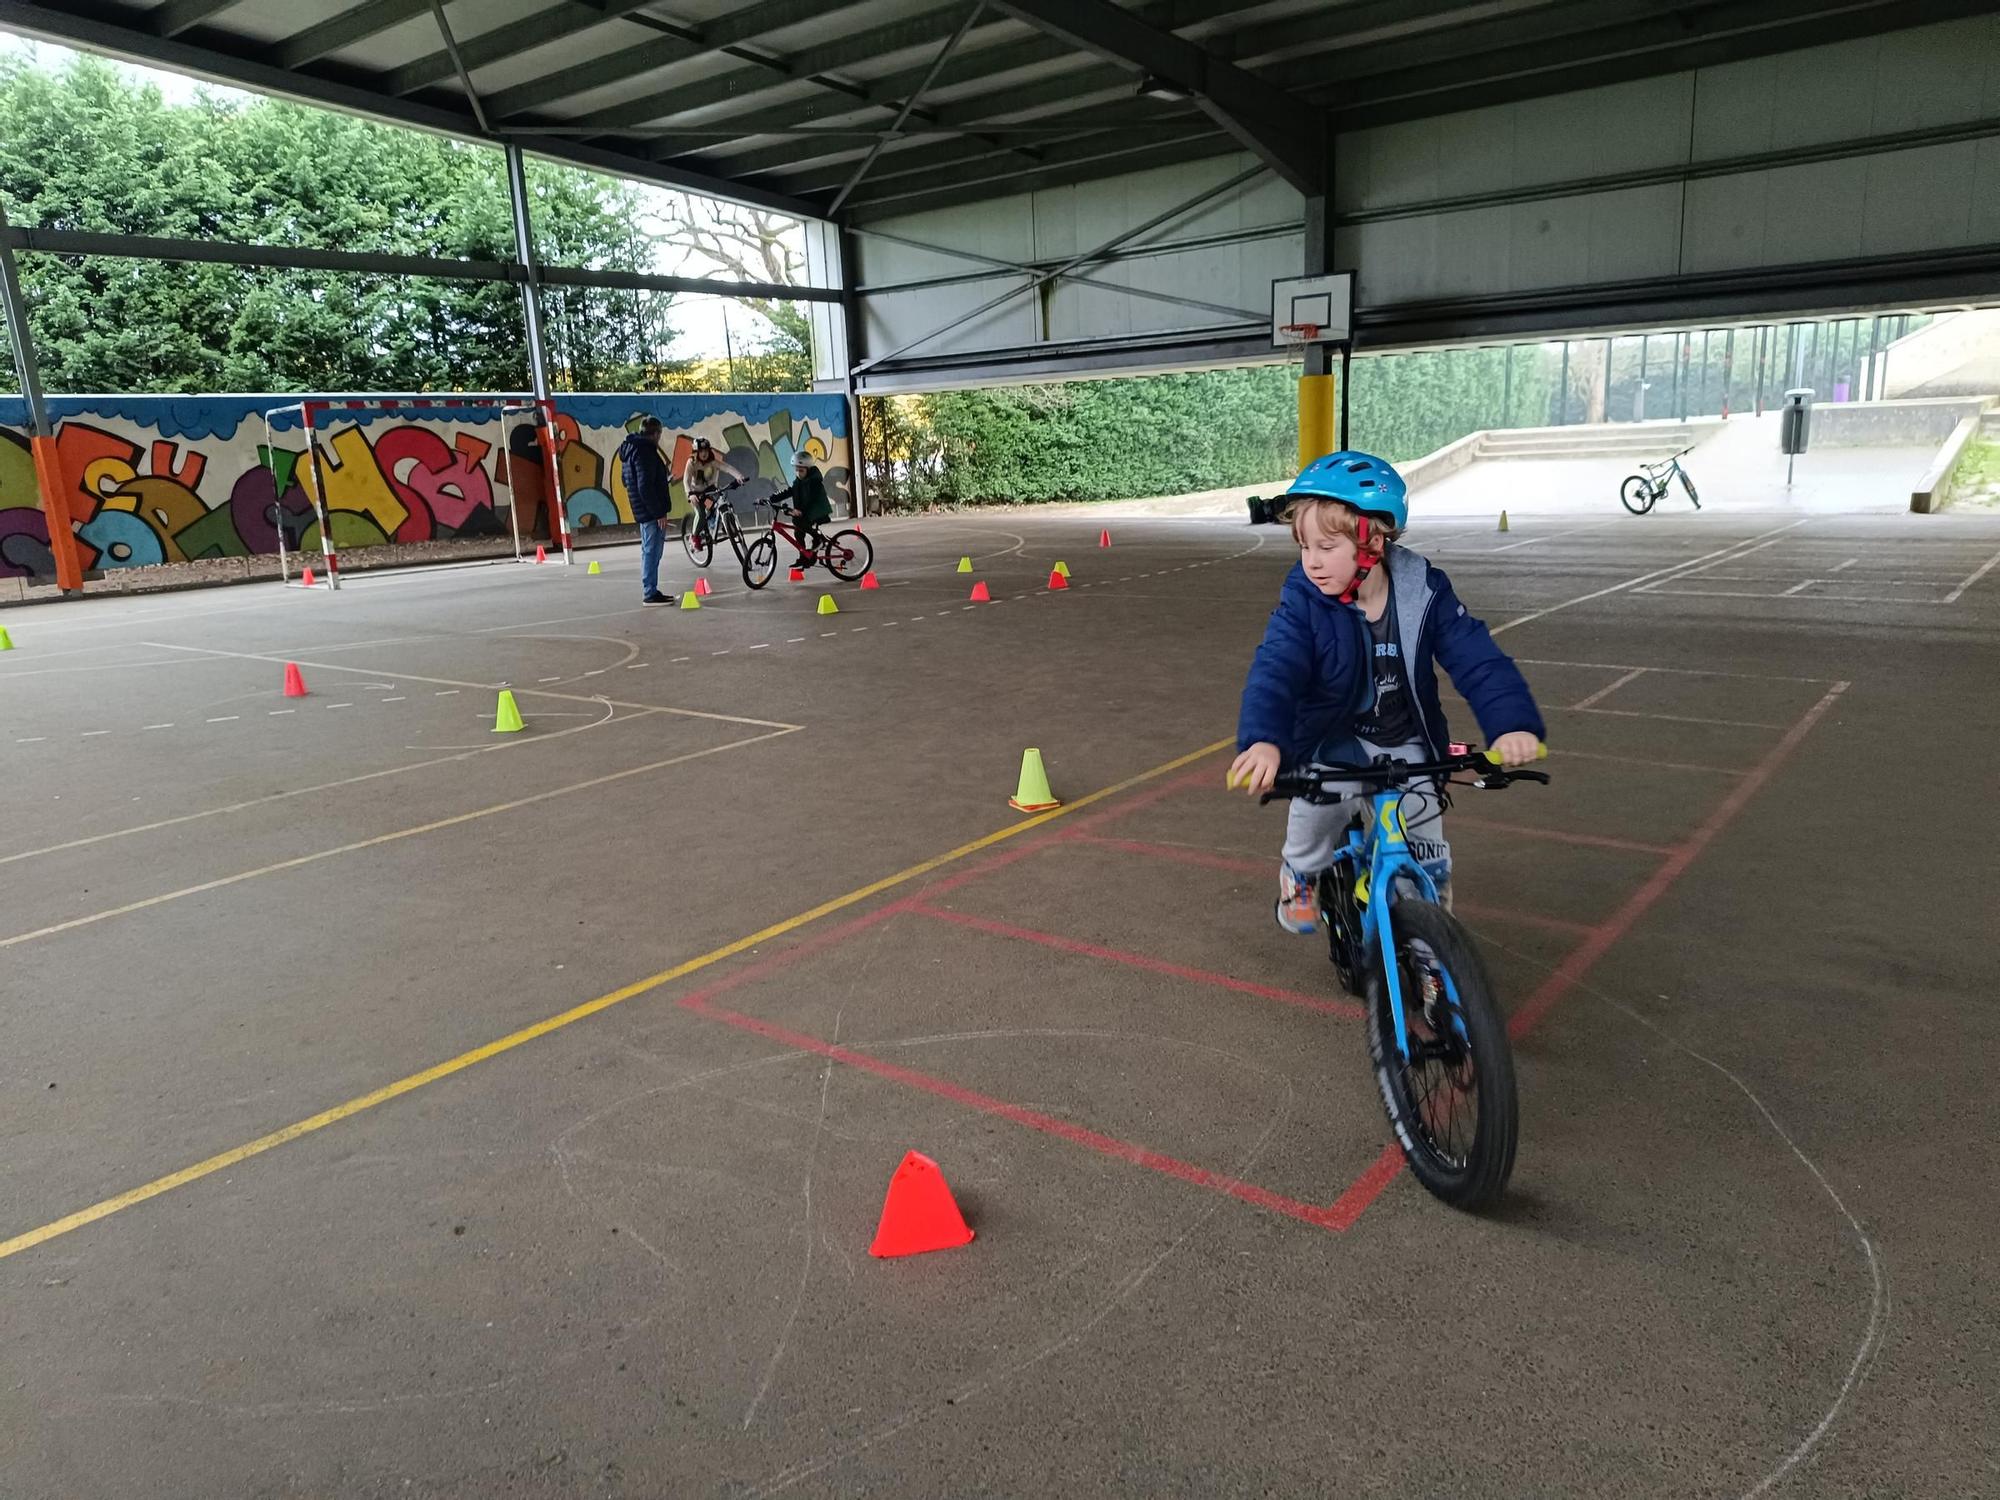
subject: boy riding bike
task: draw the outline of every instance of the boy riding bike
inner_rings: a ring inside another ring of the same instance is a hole
[[[1505,767],[1535,761],[1546,730],[1531,693],[1516,665],[1458,600],[1445,574],[1395,540],[1407,523],[1407,486],[1388,462],[1364,453],[1343,450],[1304,468],[1285,497],[1301,563],[1289,572],[1246,681],[1239,720],[1238,751],[1227,782],[1261,795],[1287,765],[1366,765],[1383,756],[1410,763],[1441,759],[1451,741],[1438,695],[1436,668],[1441,664],[1472,707],[1482,730]],[[1288,932],[1311,935],[1319,926],[1317,876],[1332,864],[1352,818],[1369,805],[1358,784],[1351,799],[1327,805],[1292,801],[1281,859],[1277,923]],[[1438,885],[1440,903],[1449,906],[1451,858],[1443,827],[1443,789],[1433,782],[1413,784],[1402,814],[1410,850]]]
[[[770,496],[774,508],[787,504],[796,522],[798,555],[791,566],[803,569],[814,565],[821,543],[818,527],[832,520],[832,512],[823,477],[806,452],[802,450],[794,458],[794,484]]]

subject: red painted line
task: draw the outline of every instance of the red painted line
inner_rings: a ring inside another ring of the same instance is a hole
[[[1595,927],[1509,1018],[1508,1034],[1515,1039],[1527,1034],[1674,884],[1706,847],[1736,816],[1850,685],[1839,681],[1815,704],[1732,790],[1730,794],[1617,911]],[[1328,1212],[1350,1207],[1350,1225],[1397,1173],[1383,1168],[1388,1153],[1345,1191]]]
[[[989,934],[1029,942],[1058,951],[1082,955],[1191,982],[1252,995],[1348,1019],[1362,1019],[1366,1012],[1354,1002],[1329,1000],[1319,996],[1254,982],[1058,935],[927,905],[911,908],[917,914]]]
[[[1601,835],[1578,833],[1477,817],[1460,813],[1455,810],[1449,815],[1454,826],[1483,829],[1535,839],[1587,847],[1603,848],[1665,857],[1673,854],[1678,846],[1662,845]]]
[[[698,1014],[797,1050],[813,1053],[979,1112],[1082,1146],[1097,1153],[1324,1228],[1344,1229],[1349,1221],[1339,1222],[1340,1203],[1322,1208],[1109,1135],[993,1097],[936,1076],[927,1074],[761,1019],[709,1005],[705,999],[689,995],[680,1004]]]
[[[1236,872],[1269,875],[1272,871],[1272,862],[1197,849],[1085,834],[1072,836],[1069,841],[1149,856],[1172,862]],[[1514,923],[1572,935],[1583,935],[1593,930],[1590,924],[1458,899],[1454,903],[1454,912],[1479,919]]]
[[[1510,1037],[1525,1035],[1679,878],[1712,841],[1737,816],[1847,688],[1847,682],[1836,683],[1731,791],[1707,818],[1615,913],[1599,924],[1509,1019]]]
[[[1193,866],[1275,877],[1277,865],[1273,859],[1256,860],[1245,857],[1191,848],[1086,834],[1072,834],[1068,841],[1114,849]]]

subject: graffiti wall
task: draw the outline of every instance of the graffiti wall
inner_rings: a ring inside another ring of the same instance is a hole
[[[296,403],[305,399],[347,402],[358,398],[231,395],[202,397],[50,397],[62,481],[86,571],[275,552],[282,532],[287,550],[319,551],[321,543],[314,488],[321,482],[335,549],[519,533],[528,542],[550,538],[548,434],[536,434],[531,412],[500,409],[521,396],[385,396],[360,399],[399,403],[392,408],[341,408],[315,413],[316,476]],[[803,449],[821,464],[838,515],[848,499],[850,468],[846,404],[840,395],[630,395],[559,397],[552,445],[574,530],[633,522],[616,455],[620,443],[649,414],[661,418],[677,476],[697,436],[707,436],[748,482],[735,498],[748,504],[789,483],[794,455]],[[54,566],[19,397],[0,397],[0,577],[53,578]],[[675,510],[684,514],[687,501],[676,478]],[[477,409],[445,403],[491,401]]]

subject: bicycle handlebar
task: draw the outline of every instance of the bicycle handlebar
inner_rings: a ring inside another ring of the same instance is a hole
[[[1503,766],[1493,750],[1470,749],[1432,762],[1402,762],[1384,759],[1367,766],[1329,765],[1280,773],[1274,780],[1271,790],[1260,796],[1260,805],[1276,800],[1298,799],[1328,803],[1344,800],[1353,793],[1328,791],[1328,784],[1364,783],[1385,787],[1407,785],[1410,781],[1434,777],[1446,779],[1462,771],[1477,771],[1471,784],[1484,789],[1499,789],[1520,780],[1549,784],[1551,778],[1544,772]],[[1541,746],[1538,759],[1547,757],[1547,746]]]

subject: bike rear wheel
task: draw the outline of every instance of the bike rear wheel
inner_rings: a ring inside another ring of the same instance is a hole
[[[742,572],[746,585],[753,589],[761,589],[770,582],[775,573],[777,562],[777,547],[774,535],[767,533],[750,544],[743,557]]]
[[[1625,480],[1620,493],[1621,500],[1627,510],[1636,515],[1644,515],[1650,510],[1657,497],[1654,488],[1642,475],[1632,475]]]
[[[691,514],[683,524],[682,537],[684,548],[692,564],[697,567],[706,568],[713,557],[713,540],[706,525],[703,524],[699,511]]]
[[[847,528],[823,541],[820,555],[832,573],[843,581],[858,581],[872,568],[872,543],[861,531]]]
[[[1412,1053],[1407,1062],[1397,1046],[1385,980],[1378,963],[1369,981],[1368,1012],[1370,1051],[1385,1109],[1413,1175],[1437,1198],[1460,1209],[1475,1210],[1491,1204],[1504,1190],[1513,1170],[1518,1134],[1518,1099],[1510,1045],[1487,973],[1468,934],[1441,906],[1407,898],[1393,907],[1397,962]]]

